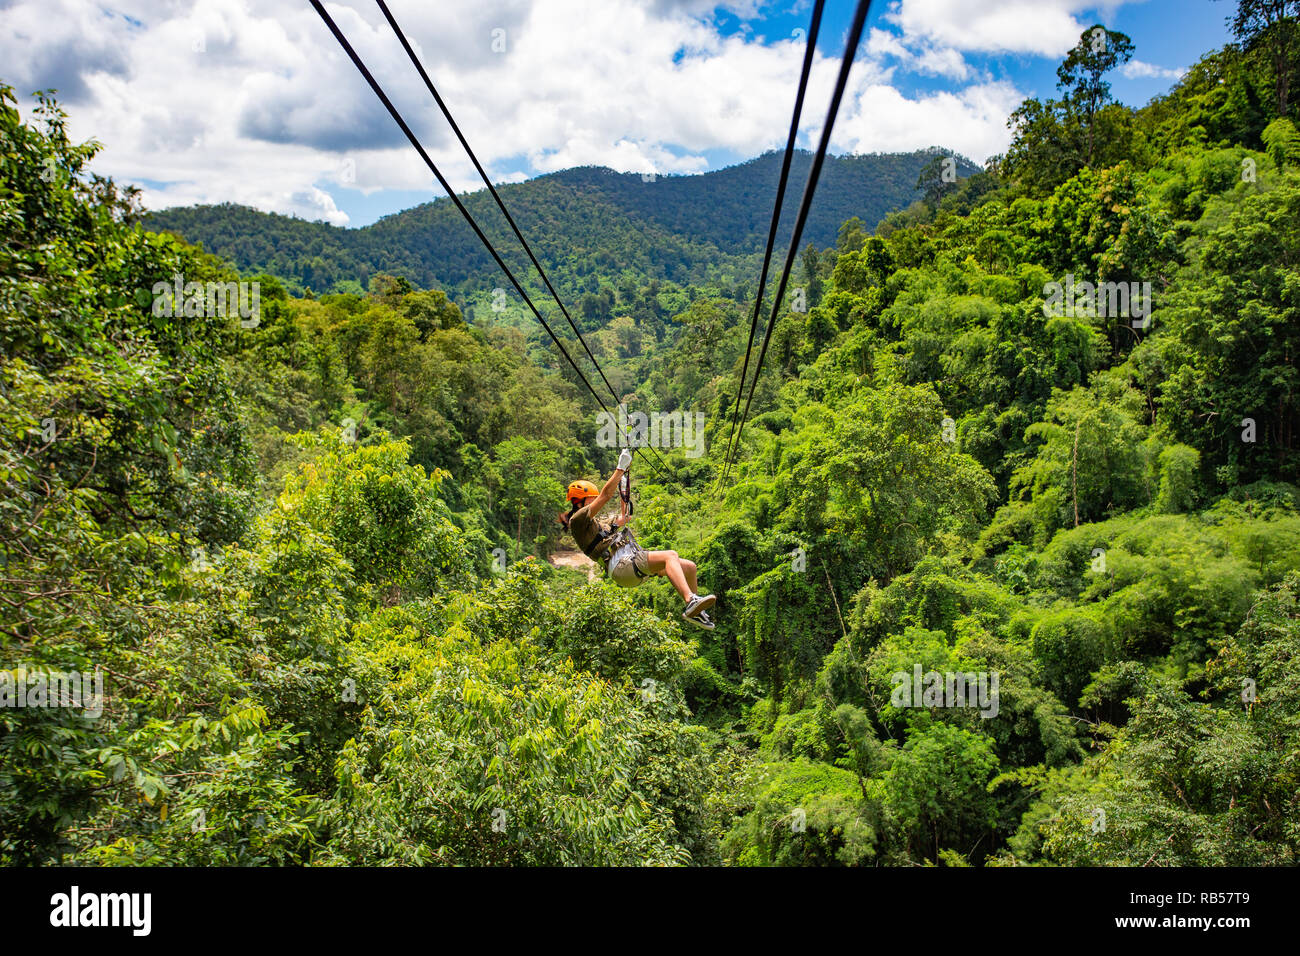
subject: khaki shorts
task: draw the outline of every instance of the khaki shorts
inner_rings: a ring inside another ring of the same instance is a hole
[[[611,579],[621,587],[636,587],[649,578],[648,553],[633,543],[626,543],[612,554],[607,562],[607,571]]]

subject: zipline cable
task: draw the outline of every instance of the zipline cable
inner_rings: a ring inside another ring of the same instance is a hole
[[[546,321],[500,255],[460,200],[455,191],[429,156],[399,112],[323,6],[321,0],[311,0],[312,5],[346,53],[426,164],[456,207],[533,313],[587,388],[604,411],[617,421],[572,357]]]
[[[870,8],[870,0],[859,0],[848,38],[839,73],[818,147],[809,174],[789,247],[765,332],[754,377],[751,383],[744,411],[740,419],[733,452],[724,464],[724,481],[739,449],[741,436],[755,392],[768,346],[777,318],[804,227],[806,223],[819,176],[828,150],[833,127]]]
[[[752,347],[762,307],[766,282],[796,143],[799,124],[825,0],[816,0],[808,33],[808,40],[779,179],[750,326],[741,377],[738,382],[724,460],[729,462],[740,409],[740,402],[746,380]]]
[[[376,0],[377,4],[473,165],[554,300],[610,393],[616,405],[621,404],[619,396],[607,377],[529,243],[521,231],[451,113],[403,31],[384,0]],[[653,448],[645,445],[643,450],[650,450],[663,465],[668,466]],[[818,0],[819,6],[824,0]]]

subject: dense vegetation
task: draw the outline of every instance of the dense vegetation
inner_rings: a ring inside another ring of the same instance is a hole
[[[1294,864],[1300,860],[1300,506],[1296,354],[1300,353],[1300,140],[1285,93],[1300,61],[1273,53],[1294,19],[1243,26],[1239,43],[1207,55],[1169,94],[1136,111],[1111,103],[1103,76],[1132,49],[1111,32],[1100,60],[1089,31],[1061,67],[1060,100],[1028,101],[1012,116],[1013,147],[987,170],[949,183],[930,162],[917,172],[920,199],[869,229],[851,220],[803,255],[796,279],[812,308],[782,312],[733,480],[716,487],[747,332],[745,300],[613,273],[579,304],[598,358],[633,409],[708,413],[709,454],[663,450],[671,476],[636,465],[638,534],[646,546],[673,546],[700,562],[702,583],[719,594],[715,632],[683,631],[677,598],[660,582],[629,592],[549,564],[565,480],[608,474],[615,450],[598,446],[594,404],[532,327],[473,320],[418,273],[372,275],[365,290],[296,298],[279,278],[261,275],[261,318],[157,315],[155,282],[238,280],[232,266],[170,235],[145,230],[134,196],[89,172],[94,145],[74,146],[53,103],[25,125],[7,89],[0,97],[0,287],[5,315],[0,400],[0,650],[8,674],[103,670],[103,716],[64,706],[0,709],[0,861],[106,864],[404,863],[1130,865]],[[997,676],[997,697],[979,708],[900,700],[898,675],[931,672]],[[1050,285],[1076,281],[1152,283],[1153,308],[1044,310]]]

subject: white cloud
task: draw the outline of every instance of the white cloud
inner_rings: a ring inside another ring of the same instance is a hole
[[[310,6],[297,0],[119,0],[112,15],[91,0],[8,0],[0,43],[0,78],[27,94],[35,83],[58,82],[75,97],[69,104],[71,135],[105,143],[96,170],[125,181],[144,182],[149,206],[231,201],[342,224],[348,220],[326,189],[437,191],[432,177]],[[744,159],[783,145],[804,47],[801,39],[764,44],[748,33],[722,37],[713,24],[711,0],[492,0],[453,4],[390,0],[390,5],[480,158],[499,182],[575,165],[599,164],[630,172],[698,172],[710,150]],[[993,50],[1060,55],[1087,24],[1074,17],[1087,4],[1073,0],[899,0],[870,32],[836,128],[834,148],[858,151],[913,149],[939,143],[980,159],[1006,146],[1005,118],[1022,97],[1010,84],[975,75],[963,54]],[[327,7],[457,190],[476,189],[479,181],[376,7],[367,0],[347,0]],[[838,67],[838,44],[828,41],[829,56],[817,54],[801,128],[801,145],[813,146]],[[951,91],[905,96],[891,84],[901,72],[948,78]],[[743,17],[765,9],[755,0],[725,3]]]
[[[1022,53],[1058,58],[1077,43],[1082,32],[1094,20],[1077,15],[1100,8],[1104,13],[1121,5],[1125,0],[971,0],[901,0],[884,18],[900,27],[908,37],[937,47],[969,52],[996,53]]]
[[[1180,80],[1187,72],[1185,68],[1166,68],[1147,63],[1133,58],[1119,69],[1120,74],[1127,79],[1142,79],[1151,78],[1173,80]]]
[[[950,47],[935,46],[927,41],[915,41],[885,29],[873,28],[868,33],[864,48],[868,56],[878,61],[893,60],[895,67],[926,74],[943,76],[959,81],[967,80],[971,74],[971,69],[960,51]]]
[[[65,0],[49,0],[45,3],[20,3],[5,7],[0,78],[9,83],[19,83],[18,93],[28,94],[39,89],[59,88],[61,100],[70,104],[84,102],[89,96],[85,76],[98,73],[123,76],[130,69],[124,39],[134,28],[127,18],[108,13],[97,6]]]
[[[970,85],[954,93],[945,91],[910,99],[891,86],[879,83],[860,85],[835,126],[831,144],[839,149],[856,153],[905,151],[928,145],[940,145],[954,150],[979,162],[1006,149],[1010,134],[1005,124],[1007,116],[1021,102],[1022,94],[1009,84],[1000,81]]]

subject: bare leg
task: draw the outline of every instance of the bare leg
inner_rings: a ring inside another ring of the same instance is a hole
[[[693,589],[689,587],[687,577],[683,566],[683,562],[675,551],[647,551],[648,570],[653,574],[667,577],[681,596],[684,602],[689,602]]]
[[[681,558],[681,563],[687,583],[692,593],[698,593],[697,574],[697,565],[692,561]]]

